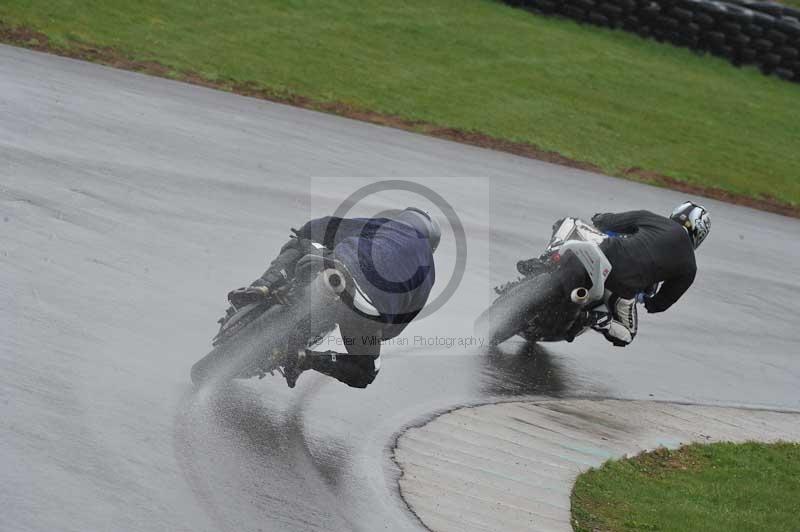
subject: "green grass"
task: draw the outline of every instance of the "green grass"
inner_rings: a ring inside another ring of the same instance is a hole
[[[255,83],[272,91],[305,96],[323,102],[338,101],[360,108],[532,144],[599,167],[613,175],[635,166],[697,184],[757,197],[771,197],[798,207],[800,200],[800,86],[763,76],[751,68],[738,70],[724,61],[642,39],[626,33],[579,25],[567,20],[541,17],[488,0],[406,0],[398,3],[381,0],[184,0],[142,0],[135,2],[119,0],[0,1],[0,21],[41,30],[58,46],[69,47],[79,43],[113,47],[135,60],[157,60],[178,72],[195,71],[212,80]]]
[[[741,444],[720,443],[709,445],[690,445],[675,451],[660,450],[629,459],[608,462],[599,469],[588,471],[579,477],[573,490],[572,503],[573,526],[577,532],[610,531],[657,531],[792,532],[800,531],[800,445],[784,443],[770,445],[753,443]]]

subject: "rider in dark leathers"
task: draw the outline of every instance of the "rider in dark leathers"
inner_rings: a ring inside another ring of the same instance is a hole
[[[593,224],[602,231],[618,234],[603,241],[599,246],[613,267],[606,281],[606,304],[612,318],[595,327],[615,346],[628,346],[636,336],[638,325],[636,306],[636,295],[649,291],[661,283],[657,292],[644,300],[645,308],[651,313],[663,312],[672,306],[688,289],[694,281],[697,269],[695,258],[695,250],[706,237],[710,228],[710,221],[707,211],[702,207],[690,202],[686,202],[676,208],[669,218],[644,210],[615,213],[596,214],[592,219]],[[518,267],[521,273],[526,273],[527,261],[521,261]]]
[[[374,380],[379,370],[381,341],[396,337],[416,316],[426,303],[435,279],[433,255],[441,235],[438,223],[424,211],[409,207],[391,217],[350,219],[326,217],[309,221],[282,247],[281,252],[264,274],[251,285],[246,294],[234,291],[228,297],[263,297],[295,276],[308,265],[323,260],[343,266],[355,284],[342,295],[342,304],[336,305],[331,322],[338,324],[347,352],[298,350],[289,345],[284,373],[289,386],[293,388],[298,377],[306,369],[312,369],[337,379],[353,387],[364,388]],[[240,304],[247,301],[231,301]]]

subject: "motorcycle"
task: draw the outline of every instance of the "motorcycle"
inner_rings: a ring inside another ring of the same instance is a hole
[[[191,367],[191,381],[198,386],[212,383],[220,383],[233,379],[262,378],[277,371],[283,375],[287,360],[287,354],[312,347],[333,331],[336,326],[333,320],[333,304],[341,298],[352,279],[343,268],[333,267],[320,261],[319,268],[314,268],[312,275],[299,275],[255,301],[237,306],[231,303],[224,316],[218,320],[219,330],[212,340],[212,350]],[[248,289],[243,288],[233,292],[245,293]]]
[[[495,289],[498,298],[476,319],[475,328],[478,335],[487,338],[490,344],[497,345],[518,334],[531,343],[540,342],[571,341],[590,328],[610,319],[604,300],[605,282],[613,268],[598,244],[610,236],[578,218],[568,217],[555,223],[549,244],[539,258],[524,262],[525,275]]]

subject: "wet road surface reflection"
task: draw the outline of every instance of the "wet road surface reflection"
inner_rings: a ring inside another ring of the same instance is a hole
[[[483,365],[481,375],[481,393],[494,397],[506,397],[532,395],[562,396],[567,390],[567,384],[563,369],[555,360],[547,348],[539,344],[511,341],[502,346],[491,347],[482,359]]]

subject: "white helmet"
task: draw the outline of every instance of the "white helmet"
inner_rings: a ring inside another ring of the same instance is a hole
[[[415,207],[408,207],[399,213],[394,219],[405,223],[413,227],[428,239],[432,252],[435,252],[441,240],[441,229],[439,224],[430,214],[425,211]]]
[[[684,227],[687,231],[693,244],[696,250],[707,236],[710,231],[710,218],[708,212],[704,207],[689,201],[687,201],[675,208],[669,217]]]

